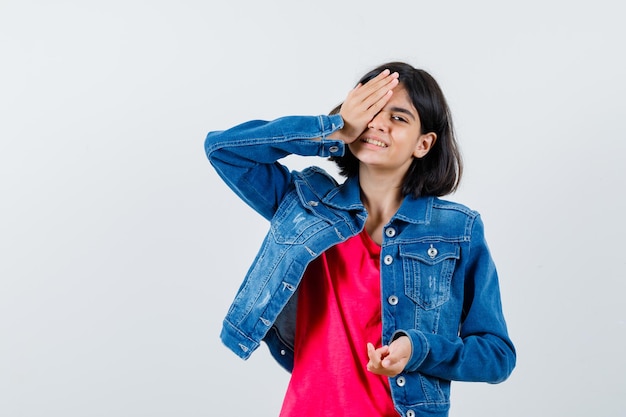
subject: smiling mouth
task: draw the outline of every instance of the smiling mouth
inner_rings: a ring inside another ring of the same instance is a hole
[[[366,143],[374,145],[382,148],[386,148],[388,145],[381,141],[375,139],[369,138],[364,138],[360,140]]]

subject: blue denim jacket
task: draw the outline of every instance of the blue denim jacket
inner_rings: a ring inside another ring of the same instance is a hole
[[[509,376],[515,366],[516,353],[508,334],[502,311],[497,273],[484,237],[482,221],[478,213],[464,206],[429,196],[413,198],[407,195],[398,211],[384,228],[381,250],[382,340],[386,345],[399,335],[408,335],[412,343],[412,355],[404,371],[389,381],[395,407],[401,415],[446,416],[449,410],[450,380],[500,382]],[[277,161],[290,154],[325,157],[344,154],[344,143],[326,137],[344,125],[340,115],[327,116],[290,116],[271,121],[251,121],[225,131],[209,132],[205,142],[205,149],[210,161],[223,179],[246,203],[271,222],[269,231],[225,318],[221,335],[223,343],[242,358],[247,359],[263,339],[279,363],[290,371],[293,365],[293,346],[298,285],[308,264],[325,250],[357,234],[363,229],[368,214],[361,201],[358,178],[351,178],[341,185],[321,168],[313,167],[297,172],[291,172]]]

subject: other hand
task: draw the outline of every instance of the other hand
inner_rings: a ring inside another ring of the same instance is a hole
[[[367,370],[375,374],[388,376],[392,377],[397,375],[403,371],[409,361],[412,351],[411,340],[406,336],[402,336],[388,344],[376,349],[372,343],[368,343],[367,346],[369,361],[367,365]]]

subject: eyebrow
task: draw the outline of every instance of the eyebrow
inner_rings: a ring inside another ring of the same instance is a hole
[[[405,108],[401,107],[393,107],[389,109],[391,110],[389,111],[396,112],[406,114],[412,118],[414,120],[416,120],[416,118],[414,114],[409,110]]]

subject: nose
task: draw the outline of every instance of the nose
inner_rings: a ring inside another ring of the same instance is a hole
[[[382,131],[386,131],[387,127],[387,124],[383,115],[382,111],[375,115],[373,119],[369,122],[367,127],[371,129]]]

